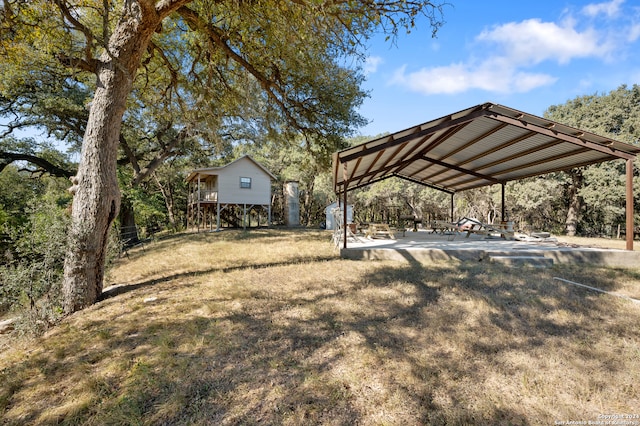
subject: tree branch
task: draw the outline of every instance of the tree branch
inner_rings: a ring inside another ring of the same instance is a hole
[[[60,53],[56,57],[60,63],[64,66],[71,68],[77,69],[95,74],[97,71],[97,65],[98,61],[94,58],[90,58],[86,59],[76,58]]]
[[[28,154],[5,152],[0,152],[0,172],[8,165],[16,161],[26,161],[36,165],[44,172],[46,172],[53,176],[69,178],[75,174],[75,171],[69,171],[53,164],[47,160],[37,156]]]
[[[163,147],[163,149],[157,153],[155,157],[142,169],[139,172],[134,178],[132,183],[134,186],[140,183],[156,170],[156,169],[162,165],[164,161],[173,154],[174,154],[173,149],[188,136],[186,128],[183,128],[171,141],[170,143]]]
[[[162,48],[160,48],[152,39],[149,43],[148,50],[151,56],[156,52],[157,52],[162,62],[163,62],[171,77],[171,80],[168,87],[165,89],[163,94],[166,94],[171,88],[175,89],[178,85],[178,71],[174,67]]]
[[[185,4],[189,3],[192,0],[161,0],[156,3],[155,8],[156,12],[163,17],[174,11]]]
[[[231,48],[223,36],[216,27],[202,20],[198,13],[185,6],[178,8],[177,12],[193,27],[198,28],[204,31],[210,39],[214,45],[222,49],[226,55],[248,72],[255,77],[258,82],[263,88],[269,98],[278,105],[290,124],[302,131],[306,130],[310,130],[300,124],[292,115],[290,110],[283,99],[304,110],[304,106],[286,96],[286,91],[271,80],[246,59]]]
[[[121,134],[120,134],[119,138],[120,144],[124,151],[126,156],[134,171],[134,175],[138,175],[140,171],[140,167],[137,158],[134,153],[131,149],[127,142],[126,138]]]
[[[54,0],[56,4],[60,10],[63,16],[72,26],[75,30],[79,31],[84,35],[86,42],[85,49],[85,53],[86,61],[91,62],[93,59],[92,49],[93,45],[93,41],[95,37],[92,31],[78,20],[71,12],[66,2],[62,0]]]

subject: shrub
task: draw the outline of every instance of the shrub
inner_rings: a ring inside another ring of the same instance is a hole
[[[5,252],[3,268],[0,269],[0,314],[11,312],[26,313],[25,318],[30,318],[29,322],[41,321],[47,324],[54,322],[60,311],[60,299],[67,230],[69,221],[66,207],[69,201],[69,196],[49,194],[31,202],[25,212],[28,218],[25,224],[13,227],[5,226],[9,249]]]

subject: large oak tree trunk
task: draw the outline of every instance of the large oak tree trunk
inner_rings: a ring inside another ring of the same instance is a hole
[[[99,83],[92,104],[86,132],[84,138],[80,166],[71,191],[75,193],[72,208],[72,220],[64,269],[63,295],[65,312],[70,313],[83,308],[95,302],[102,291],[107,241],[110,226],[118,213],[120,202],[120,195],[116,174],[116,159],[119,133],[126,97],[132,85],[120,70],[112,64],[103,67],[98,76]]]
[[[109,53],[105,53],[95,64],[97,87],[91,106],[85,134],[78,173],[72,180],[74,186],[70,189],[74,196],[72,211],[72,220],[64,269],[63,293],[65,313],[71,313],[95,303],[102,291],[109,228],[119,212],[120,198],[116,172],[116,160],[122,116],[125,110],[126,100],[132,88],[133,79],[143,54],[160,19],[153,7],[153,3],[128,1],[121,19],[109,40]]]

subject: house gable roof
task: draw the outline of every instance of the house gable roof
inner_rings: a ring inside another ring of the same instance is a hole
[[[273,180],[278,180],[272,173],[259,163],[253,159],[250,155],[243,155],[243,156],[223,166],[216,167],[202,168],[192,170],[187,177],[185,181],[189,182],[195,179],[199,175],[216,175],[226,168],[236,163],[245,159],[249,160],[256,166],[264,172]]]

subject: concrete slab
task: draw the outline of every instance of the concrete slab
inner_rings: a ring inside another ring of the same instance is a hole
[[[445,260],[450,261],[480,261],[491,256],[532,256],[548,258],[556,264],[588,264],[600,266],[628,268],[640,268],[640,251],[632,251],[587,247],[571,246],[552,241],[519,241],[496,238],[486,238],[472,234],[467,238],[466,233],[442,234],[434,234],[428,231],[420,230],[416,232],[407,231],[403,237],[401,232],[396,233],[396,239],[367,239],[363,237],[347,241],[347,248],[340,248],[341,257],[351,259],[385,259],[427,261]]]
[[[553,266],[553,259],[542,256],[518,256],[490,255],[489,258],[489,262],[502,264],[508,266],[513,266],[522,267],[524,266],[540,268],[544,268]]]

